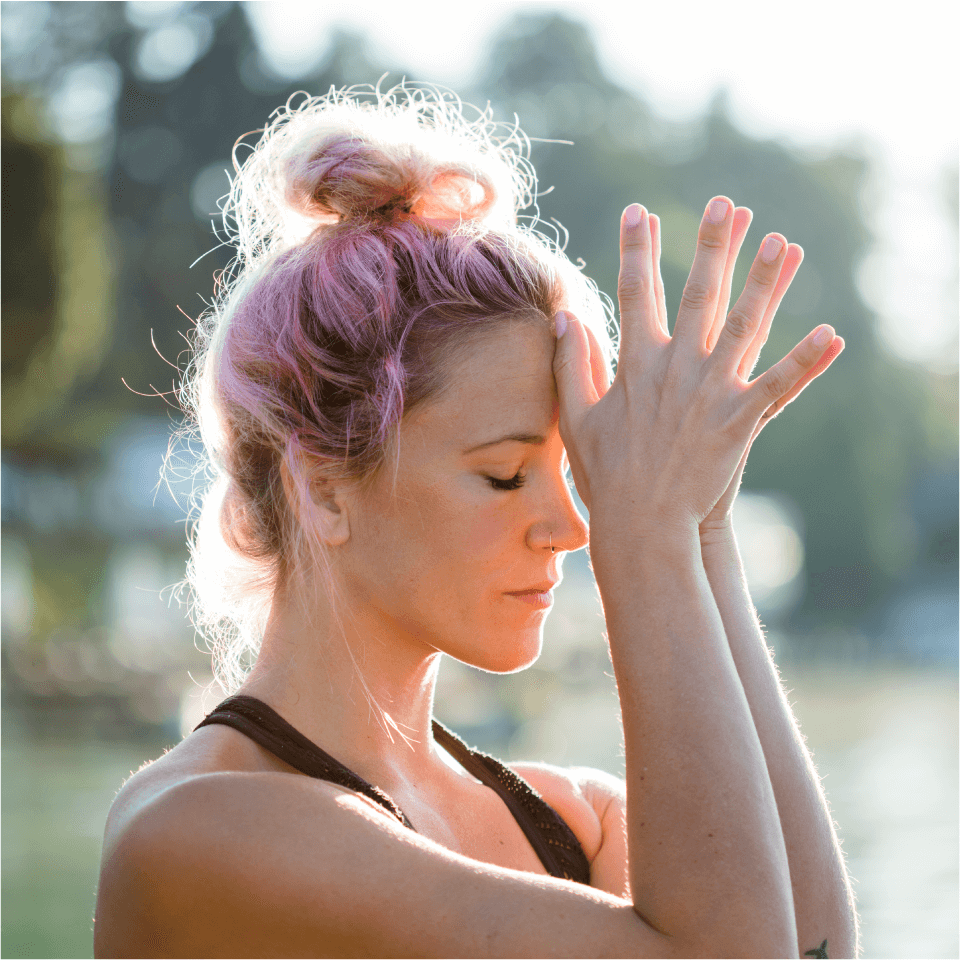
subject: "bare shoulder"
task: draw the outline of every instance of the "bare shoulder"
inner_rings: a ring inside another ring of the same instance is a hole
[[[161,768],[144,770],[123,789],[133,792],[129,799],[120,795],[121,808],[106,834],[97,901],[94,948],[98,956],[273,955],[278,941],[268,939],[270,911],[283,910],[291,922],[293,905],[305,906],[297,875],[312,868],[312,896],[326,892],[329,903],[336,872],[328,867],[346,853],[335,844],[338,807],[378,823],[381,829],[392,829],[370,801],[340,787],[287,773],[222,771],[169,779]],[[285,951],[290,955],[323,954],[301,942],[299,949],[287,936]],[[254,917],[265,932],[251,941]],[[322,821],[330,829],[308,828],[311,821]],[[310,864],[303,862],[306,848],[313,853]]]
[[[623,897],[629,896],[625,826],[626,790],[624,781],[604,771],[585,767],[564,768],[540,763],[512,763],[511,767],[530,784],[563,818],[577,837],[591,865],[591,882],[593,886]]]
[[[216,773],[254,773],[287,772],[291,769],[241,734],[228,727],[207,727],[194,733],[156,759],[143,764],[136,773],[124,782],[111,807],[105,828],[104,847],[105,853],[142,809],[153,804],[160,796],[195,777]]]
[[[313,805],[323,806],[323,798],[346,797],[348,802],[376,817],[381,809],[366,798],[338,786],[300,776],[247,739],[226,726],[200,730],[158,758],[145,764],[124,783],[111,807],[105,827],[95,921],[95,951],[98,956],[169,955],[179,953],[174,935],[191,937],[189,918],[193,914],[178,901],[201,879],[214,890],[219,882],[234,884],[245,875],[234,870],[229,857],[220,857],[210,847],[218,835],[216,827],[230,826],[236,851],[248,852],[247,873],[257,863],[258,853],[249,846],[256,843],[261,824],[254,821],[265,812],[282,821],[304,815]],[[194,904],[199,908],[207,897],[195,890]],[[306,808],[298,812],[291,805]]]
[[[97,956],[612,956],[666,956],[672,943],[641,921],[630,904],[598,889],[471,860],[409,830],[362,796],[295,774],[229,772],[197,774],[155,791],[129,814],[105,856],[98,897],[95,948]]]

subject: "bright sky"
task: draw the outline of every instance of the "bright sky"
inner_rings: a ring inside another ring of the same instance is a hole
[[[751,0],[638,3],[603,0],[587,3],[492,2],[457,4],[427,0],[414,3],[358,2],[348,5],[272,0],[247,4],[268,56],[277,68],[292,74],[325,51],[332,27],[343,26],[363,32],[386,60],[416,71],[422,77],[457,88],[469,81],[496,26],[515,13],[559,10],[591,25],[611,78],[639,90],[660,114],[680,119],[701,113],[719,86],[728,87],[735,118],[743,128],[757,136],[775,136],[814,150],[865,136],[876,144],[880,163],[878,182],[863,197],[879,241],[859,273],[862,293],[881,318],[881,331],[889,347],[902,357],[950,369],[956,367],[956,232],[942,212],[938,195],[942,165],[957,162],[960,113],[956,93],[956,14],[939,0],[919,0],[896,9],[849,0],[806,0],[801,4]]]

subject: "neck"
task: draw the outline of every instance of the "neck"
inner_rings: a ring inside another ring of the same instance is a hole
[[[441,773],[444,765],[434,745],[431,726],[434,691],[441,654],[410,638],[372,614],[337,619],[323,597],[310,607],[299,601],[308,591],[291,591],[292,597],[277,596],[272,609],[256,666],[239,692],[262,699],[319,746],[361,776],[387,790]]]

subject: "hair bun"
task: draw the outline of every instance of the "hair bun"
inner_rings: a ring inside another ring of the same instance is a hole
[[[404,83],[384,93],[375,88],[353,88],[306,100],[294,108],[290,101],[273,116],[257,146],[238,170],[227,211],[234,216],[241,255],[266,252],[279,243],[285,246],[321,224],[346,220],[411,214],[433,221],[481,220],[500,226],[516,223],[517,212],[532,202],[535,180],[526,155],[528,143],[515,127],[508,128],[508,136],[497,138],[489,109],[468,122],[460,100],[431,86],[416,86]],[[302,223],[291,224],[291,213]]]
[[[464,162],[456,166],[431,154],[425,144],[397,143],[354,130],[333,129],[319,133],[309,144],[298,145],[287,158],[285,201],[302,216],[322,222],[332,218],[340,220],[396,211],[443,218],[479,218],[490,209],[496,198],[496,189],[483,172]]]

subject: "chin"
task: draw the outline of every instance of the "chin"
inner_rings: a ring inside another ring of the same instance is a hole
[[[528,629],[503,636],[491,637],[478,648],[476,646],[464,652],[464,656],[456,658],[478,669],[497,674],[507,674],[519,672],[532,666],[540,656],[543,639],[542,623],[537,630]]]

